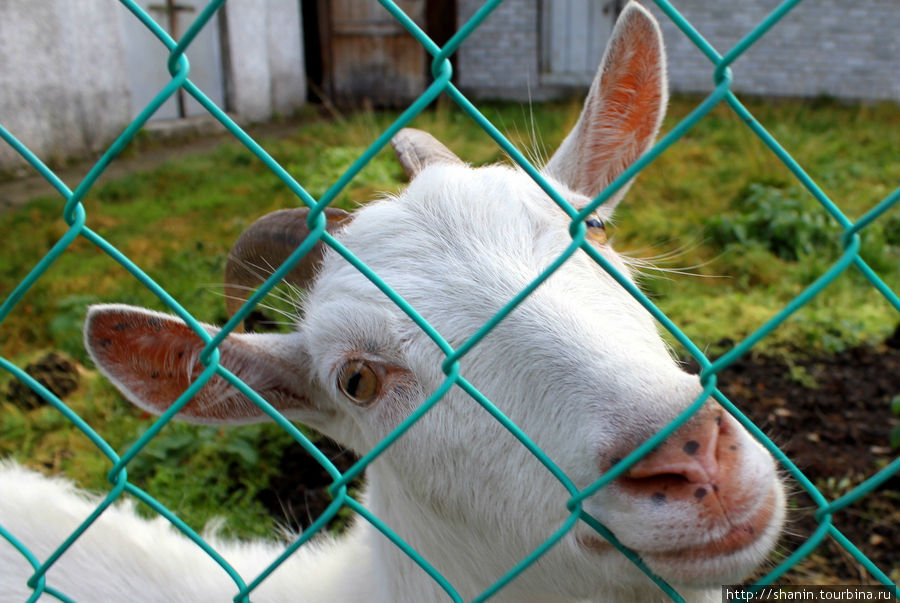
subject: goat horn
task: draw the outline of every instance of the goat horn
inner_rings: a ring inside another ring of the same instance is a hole
[[[391,142],[396,154],[408,177],[411,180],[426,167],[435,163],[465,164],[453,152],[428,133],[414,128],[403,128],[392,138]]]
[[[310,234],[307,224],[309,209],[304,207],[279,210],[265,215],[257,220],[241,234],[234,244],[228,256],[225,271],[225,283],[226,307],[229,318],[235,314],[249,297],[252,292],[297,249]],[[320,242],[307,253],[284,278],[285,282],[304,289],[313,277],[324,251],[324,245]],[[333,233],[344,225],[352,214],[336,208],[325,208],[326,232]],[[243,326],[239,324],[235,331],[241,331]]]

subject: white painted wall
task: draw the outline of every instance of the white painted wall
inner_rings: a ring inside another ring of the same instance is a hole
[[[132,111],[135,116],[146,107],[171,79],[167,66],[169,51],[147,27],[128,10],[118,10],[123,35],[130,86],[132,94]],[[199,33],[191,44],[187,53],[190,64],[189,79],[197,86],[219,107],[225,106],[225,89],[221,38],[217,18],[213,18]],[[180,39],[205,5],[208,0],[179,0],[177,4],[183,8],[179,11],[176,32],[169,31],[166,13],[159,9],[166,3],[159,0],[137,0],[137,4],[166,29],[175,40]],[[191,95],[184,93],[185,115],[179,115],[177,102],[174,96],[163,104],[151,119],[156,120],[202,115],[207,112]]]
[[[277,114],[289,114],[298,107],[297,99],[305,99],[307,94],[300,9],[298,0],[242,0],[227,2],[224,8],[229,48],[227,66],[231,108],[238,114],[249,121],[260,121]]]
[[[130,94],[127,82],[123,40],[119,33],[117,12],[109,10],[111,2],[56,0],[0,0],[0,123],[43,159],[56,159],[100,150],[108,140],[120,132],[130,115]],[[23,163],[17,154],[5,144],[0,143],[0,168]]]
[[[165,84],[167,50],[148,32],[135,27],[136,19],[116,0],[0,0],[0,123],[46,162],[103,151]],[[221,13],[210,22],[187,53],[191,63],[191,79],[218,104],[244,121],[263,121],[275,115],[289,115],[306,101],[306,87],[300,0],[229,0]],[[24,165],[24,160],[5,143],[0,142],[0,170]],[[157,118],[177,117],[171,100]],[[188,100],[188,116],[203,113],[192,99]],[[196,17],[196,10],[183,16],[185,22]],[[206,0],[186,0],[202,8]],[[151,13],[159,21],[164,15]]]

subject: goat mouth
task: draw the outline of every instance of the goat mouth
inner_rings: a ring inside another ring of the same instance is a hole
[[[753,512],[739,521],[733,521],[726,533],[716,538],[693,545],[681,546],[665,550],[634,550],[653,572],[660,577],[674,583],[696,585],[739,581],[754,569],[773,545],[781,524],[781,514],[780,489],[776,486],[771,489]],[[593,532],[589,535],[583,533],[578,535],[577,540],[582,547],[596,553],[607,553],[613,549],[612,544]]]
[[[775,495],[774,490],[769,492],[766,498],[751,516],[741,521],[732,523],[730,529],[722,536],[698,546],[691,546],[673,549],[668,551],[647,553],[646,556],[661,560],[682,560],[687,561],[709,559],[733,554],[745,549],[757,542],[772,522],[775,511]]]

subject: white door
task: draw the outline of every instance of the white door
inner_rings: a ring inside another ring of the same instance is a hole
[[[541,5],[541,78],[543,84],[578,85],[589,86],[596,71],[610,35],[621,3],[614,0],[542,0]]]
[[[167,69],[168,49],[129,11],[120,5],[121,21],[132,97],[133,114],[137,115],[165,86],[172,78]],[[203,91],[217,106],[224,108],[224,76],[218,19],[215,15],[204,27],[188,48],[186,54],[190,64],[189,79]],[[138,0],[137,4],[177,41],[185,32],[206,4],[208,0]],[[190,95],[181,89],[167,101],[150,120],[173,119],[206,114],[205,109]]]

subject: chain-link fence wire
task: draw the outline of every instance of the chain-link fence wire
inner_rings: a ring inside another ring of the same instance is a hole
[[[186,49],[226,0],[212,0],[199,14],[182,39],[176,42],[132,0],[119,1],[169,49],[168,69],[172,78],[105,152],[73,192],[38,157],[0,124],[0,135],[66,199],[61,214],[69,228],[0,306],[0,322],[6,319],[29,289],[77,238],[84,239],[119,263],[207,342],[200,359],[207,368],[143,436],[121,455],[52,392],[2,356],[0,366],[32,389],[79,428],[114,465],[107,476],[113,487],[96,509],[47,559],[39,559],[1,525],[0,534],[16,548],[35,570],[28,582],[35,600],[46,593],[66,602],[65,585],[47,585],[46,572],[110,504],[126,491],[157,511],[214,559],[235,582],[235,601],[249,601],[254,589],[291,554],[318,533],[343,506],[355,511],[397,545],[444,589],[451,600],[462,601],[452,584],[388,527],[348,494],[348,484],[455,386],[462,388],[531,451],[570,493],[568,520],[546,541],[473,600],[489,600],[582,521],[587,523],[637,565],[674,601],[683,600],[673,588],[654,575],[599,522],[583,510],[581,503],[618,477],[684,423],[712,396],[766,447],[815,502],[818,526],[805,542],[757,582],[770,585],[819,546],[828,535],[841,545],[874,579],[900,594],[887,576],[832,524],[833,516],[900,471],[900,457],[839,498],[829,501],[807,478],[717,387],[717,374],[738,359],[852,266],[900,313],[900,297],[859,257],[860,237],[867,227],[900,201],[899,188],[853,223],[775,139],[763,128],[730,90],[733,76],[730,66],[802,0],[786,0],[723,56],[711,46],[667,0],[652,0],[709,59],[715,88],[688,116],[581,211],[575,212],[528,161],[451,82],[450,57],[503,0],[488,0],[443,46],[438,46],[391,0],[378,1],[432,56],[431,71],[435,81],[397,118],[318,200],[314,197],[191,82]],[[797,297],[726,354],[712,362],[672,321],[586,241],[584,221],[621,187],[680,138],[719,103],[725,103],[786,166],[843,230],[840,240],[844,252],[836,262]],[[323,211],[394,135],[443,93],[471,118],[571,216],[572,245],[557,260],[460,347],[454,348],[370,269],[326,232]],[[459,360],[557,268],[580,248],[596,261],[636,298],[700,364],[703,392],[683,413],[587,488],[579,490],[550,458],[459,373]],[[109,165],[151,117],[181,87],[257,157],[309,208],[310,236],[256,292],[215,337],[211,337],[190,314],[157,283],[86,224],[87,211],[81,201]],[[447,355],[442,367],[447,378],[440,388],[373,450],[342,474],[302,433],[245,384],[219,364],[218,345],[320,239],[333,248],[375,284],[415,322]],[[332,503],[265,571],[248,582],[178,516],[128,480],[127,465],[212,376],[216,374],[228,380],[288,432],[331,476]]]

